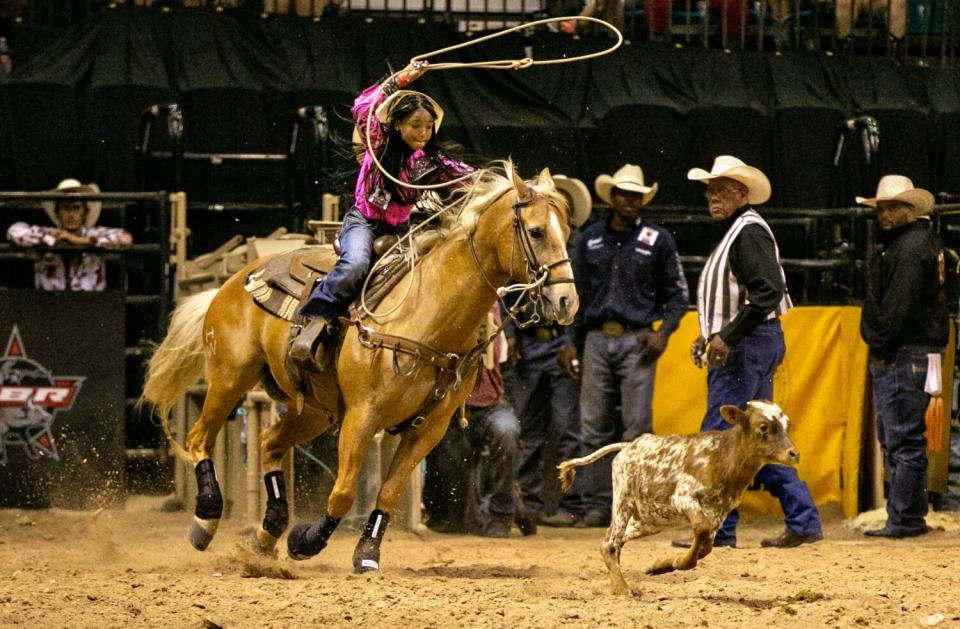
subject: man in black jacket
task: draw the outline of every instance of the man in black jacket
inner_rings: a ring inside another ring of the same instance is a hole
[[[870,270],[870,279],[861,317],[861,335],[869,347],[878,435],[888,476],[887,521],[883,528],[865,531],[866,536],[894,538],[912,537],[926,533],[927,494],[926,489],[927,466],[924,413],[929,400],[924,386],[929,371],[939,372],[939,356],[948,341],[948,311],[942,283],[943,271],[942,245],[926,217],[935,203],[931,192],[914,187],[910,179],[897,175],[886,175],[880,181],[874,198],[857,197],[857,202],[876,209],[881,249]]]

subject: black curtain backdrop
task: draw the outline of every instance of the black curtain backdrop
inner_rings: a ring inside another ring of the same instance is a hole
[[[773,205],[796,208],[852,204],[855,194],[872,193],[878,175],[899,171],[930,190],[960,193],[960,67],[934,68],[901,67],[890,59],[802,54],[731,53],[634,44],[594,61],[510,71],[464,70],[428,74],[417,87],[433,95],[446,108],[445,134],[490,160],[512,156],[528,177],[544,167],[588,181],[629,161],[642,165],[649,181],[660,182],[659,204],[700,204],[700,190],[685,179],[687,169],[709,166],[714,155],[730,152],[767,171],[774,185]],[[414,55],[462,41],[462,36],[445,24],[407,20],[366,20],[353,16],[316,22],[284,16],[262,19],[246,13],[191,10],[156,11],[125,5],[103,11],[45,48],[0,85],[0,185],[7,189],[47,189],[69,175],[97,181],[105,191],[137,189],[134,154],[140,112],[152,103],[178,102],[185,113],[184,149],[203,152],[285,152],[296,106],[320,103],[331,110],[331,128],[342,138],[350,137],[349,109],[355,94],[393,69],[399,69]],[[437,61],[569,56],[607,46],[606,40],[573,40],[560,34],[538,33],[531,37],[511,36],[450,54]],[[870,114],[880,121],[881,145],[877,164],[866,165],[858,137],[850,136],[838,168],[832,165],[837,126],[849,117]],[[282,193],[261,182],[251,201]],[[237,187],[238,201],[248,193]]]

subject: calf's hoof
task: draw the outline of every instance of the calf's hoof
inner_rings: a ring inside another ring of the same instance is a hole
[[[659,560],[648,567],[645,571],[646,574],[651,575],[658,575],[672,572],[676,570],[673,560]]]
[[[204,551],[209,545],[214,537],[220,521],[219,519],[211,520],[206,520],[195,517],[189,529],[188,536],[191,544],[197,551]]]
[[[614,586],[612,589],[612,593],[617,596],[626,596],[635,594],[631,588],[625,584],[621,586]]]

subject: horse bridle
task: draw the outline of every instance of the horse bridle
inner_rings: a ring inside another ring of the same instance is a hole
[[[539,198],[538,194],[529,187],[524,188],[527,194],[523,194],[514,187],[517,197],[512,207],[514,236],[510,258],[511,262],[510,277],[514,277],[513,261],[515,248],[520,242],[520,251],[525,263],[528,277],[534,280],[528,283],[519,283],[501,287],[495,286],[483,268],[476,250],[472,231],[468,236],[468,244],[475,264],[484,280],[496,293],[502,304],[507,318],[519,328],[524,328],[538,324],[541,320],[539,314],[543,301],[542,288],[557,284],[576,282],[573,278],[550,278],[551,270],[572,260],[567,256],[548,264],[541,264],[537,256],[532,242],[523,222],[522,213],[523,208],[530,206]],[[524,322],[518,321],[517,314],[525,309],[526,305],[521,303],[526,298],[533,304],[533,312],[530,320]],[[513,306],[507,307],[502,300],[506,295],[515,292],[521,296]],[[490,204],[495,203],[511,190],[507,189]]]

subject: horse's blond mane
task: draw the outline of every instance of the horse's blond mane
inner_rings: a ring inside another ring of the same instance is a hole
[[[448,207],[460,209],[456,220],[462,228],[462,234],[472,233],[475,229],[480,216],[499,198],[513,188],[514,165],[511,159],[495,162],[490,166],[477,171],[474,183],[461,192]],[[533,180],[525,183],[537,193],[547,197],[558,206],[565,205],[565,200],[557,191],[549,172],[545,170]]]

